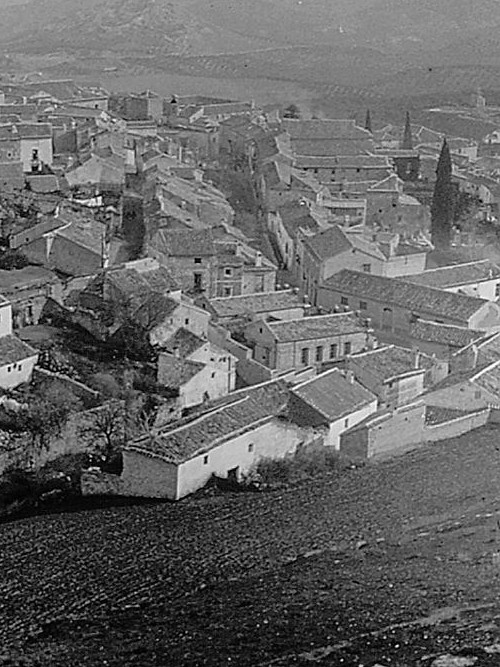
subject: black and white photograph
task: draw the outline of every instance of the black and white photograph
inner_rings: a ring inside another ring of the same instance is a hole
[[[500,667],[500,0],[0,0],[0,667]]]

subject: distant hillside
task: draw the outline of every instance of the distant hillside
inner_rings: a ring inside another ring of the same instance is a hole
[[[0,25],[0,68],[3,54],[9,55],[14,66],[45,70],[54,75],[98,74],[111,66],[123,73],[131,72],[138,75],[166,72],[179,75],[231,79],[246,78],[293,81],[329,90],[335,95],[337,86],[349,87],[355,95],[415,99],[428,95],[457,95],[474,89],[479,85],[488,90],[500,90],[500,78],[496,73],[500,63],[500,0],[304,0],[132,0],[24,0],[3,1]]]

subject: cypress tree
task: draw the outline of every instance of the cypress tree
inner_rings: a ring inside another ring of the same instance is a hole
[[[373,133],[372,126],[371,118],[371,114],[370,109],[367,109],[365,123],[365,129],[371,133]]]
[[[437,248],[444,249],[449,248],[451,241],[452,230],[455,202],[454,189],[452,181],[452,163],[449,148],[445,138],[438,162],[436,172],[436,179],[431,208],[431,236],[433,245]]]
[[[406,119],[403,140],[401,146],[402,149],[409,150],[413,150],[413,141],[411,127],[411,123],[410,114],[407,110],[406,115]]]

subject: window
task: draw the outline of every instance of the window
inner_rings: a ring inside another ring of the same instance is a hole
[[[209,460],[209,456],[207,455],[205,455],[203,459],[203,464],[206,465],[208,464]]]
[[[348,305],[349,302],[347,297],[342,296],[340,300],[341,305]]]
[[[363,264],[362,267],[362,271],[366,273],[371,273],[371,264],[367,263],[369,264]]]
[[[230,268],[225,268],[224,271],[224,275],[227,276],[232,276],[232,269]]]
[[[195,257],[194,259],[194,263],[197,264],[201,264],[202,262],[202,258],[198,257]]]
[[[316,346],[316,362],[321,362],[323,359],[323,348],[322,346],[318,346],[317,348]]]
[[[248,452],[250,453],[254,451],[254,445],[253,443],[249,443],[248,448]]]
[[[367,310],[367,302],[363,301],[360,301],[360,305],[359,306],[360,310]]]
[[[330,359],[335,359],[337,356],[338,347],[337,344],[331,344],[330,347]]]
[[[307,348],[303,348],[301,351],[301,363],[304,365],[308,365],[309,363],[309,349]]]
[[[351,344],[350,342],[346,342],[344,345],[344,355],[349,355],[351,352]]]
[[[195,290],[201,290],[202,288],[202,274],[200,273],[194,273],[194,286]]]

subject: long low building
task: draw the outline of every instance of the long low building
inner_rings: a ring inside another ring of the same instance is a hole
[[[123,450],[123,471],[120,481],[122,494],[133,496],[166,498],[176,500],[192,493],[206,484],[212,475],[237,481],[263,458],[279,459],[296,452],[299,447],[304,445],[309,437],[315,437],[310,428],[304,428],[278,416],[285,410],[290,392],[283,381],[272,381],[250,389],[236,392],[217,408],[205,414],[176,423],[130,442]]]
[[[320,306],[330,311],[340,308],[350,308],[361,313],[365,318],[370,318],[374,329],[392,333],[408,335],[412,325],[417,319],[432,320],[439,323],[450,324],[483,331],[493,331],[500,330],[500,308],[496,303],[475,297],[446,291],[424,285],[410,283],[402,280],[367,274],[346,269],[331,277],[320,286],[318,300]]]
[[[363,321],[351,312],[307,317],[286,321],[266,322],[262,320],[251,323],[245,330],[245,338],[254,351],[254,359],[268,367],[282,371],[301,368],[340,360],[351,354],[367,349],[371,343],[371,331]]]
[[[405,278],[408,282],[453,292],[457,292],[493,301],[497,299],[500,293],[500,267],[487,259],[477,261],[441,267],[425,271]]]

